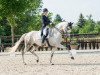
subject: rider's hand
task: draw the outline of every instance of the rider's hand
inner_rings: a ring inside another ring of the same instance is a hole
[[[56,25],[53,23],[50,24],[52,27]]]

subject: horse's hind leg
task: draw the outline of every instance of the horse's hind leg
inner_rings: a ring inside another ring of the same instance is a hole
[[[25,53],[23,49],[22,52],[22,59],[25,66],[26,64],[24,60],[24,55]]]
[[[26,45],[23,51],[22,49],[22,57],[24,65],[26,65],[24,58],[24,55],[27,50],[27,49]]]
[[[39,62],[39,58],[36,54],[35,52],[34,54],[35,49],[36,51],[38,47],[36,47],[32,45],[32,47],[31,45],[28,51],[30,51],[33,55],[37,57],[37,61],[36,59],[37,63]]]
[[[37,61],[36,59],[37,63],[39,62],[39,58],[35,52],[34,54],[35,48],[34,50],[30,50],[30,51],[33,55],[37,57]]]

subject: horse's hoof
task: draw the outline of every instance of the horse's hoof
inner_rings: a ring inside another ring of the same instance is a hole
[[[55,65],[53,63],[50,65]]]
[[[36,60],[38,64],[39,61],[40,60]]]
[[[24,62],[23,63],[24,65],[28,65]]]
[[[54,65],[52,62],[51,65]]]
[[[70,58],[74,60],[74,57],[72,57]]]
[[[27,65],[25,62],[24,65]]]

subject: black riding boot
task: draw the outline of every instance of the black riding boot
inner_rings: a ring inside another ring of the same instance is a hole
[[[45,34],[44,36],[43,34],[42,40],[42,44],[45,42],[46,38]]]
[[[46,41],[49,47],[52,47],[49,42],[48,38],[46,38]]]

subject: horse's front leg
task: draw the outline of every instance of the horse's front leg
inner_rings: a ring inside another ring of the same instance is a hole
[[[74,57],[71,51],[72,50],[68,50],[68,52],[71,57],[71,59],[75,60],[74,59]]]
[[[55,65],[52,63],[52,59],[55,51],[55,47],[52,51],[51,49],[51,54],[50,63],[51,65]]]
[[[58,44],[56,46],[51,52],[50,64],[53,65],[55,64],[52,63],[52,59],[54,55],[55,50],[59,47],[60,48],[67,48],[63,46],[64,45]]]
[[[73,52],[74,51],[68,50],[68,52],[71,57],[71,59],[75,60],[74,59],[74,57]],[[66,47],[60,44],[57,46],[60,48],[66,49]]]

